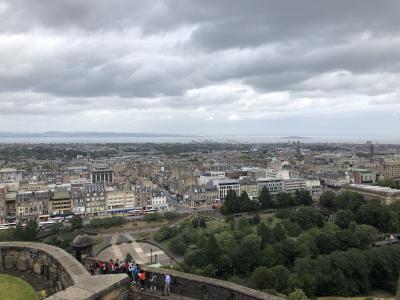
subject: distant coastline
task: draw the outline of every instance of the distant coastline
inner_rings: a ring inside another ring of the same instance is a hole
[[[0,132],[0,138],[52,138],[50,137],[60,138],[87,137],[91,138],[112,137],[196,137],[193,135],[169,134],[167,133],[144,133],[122,132],[71,132],[51,131],[39,133],[29,132]]]
[[[286,137],[282,137],[282,139],[297,139],[299,140],[310,139],[309,137],[297,136],[284,136]]]

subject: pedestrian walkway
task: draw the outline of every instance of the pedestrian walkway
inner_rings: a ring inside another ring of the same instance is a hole
[[[161,249],[156,246],[146,243],[141,242],[137,242],[135,238],[130,234],[125,232],[123,233],[114,233],[111,237],[110,242],[111,246],[105,249],[98,254],[97,258],[103,261],[108,261],[111,259],[116,260],[114,259],[124,260],[128,253],[132,256],[137,263],[150,265],[151,264],[159,263],[163,265],[169,265],[171,262],[170,258]]]

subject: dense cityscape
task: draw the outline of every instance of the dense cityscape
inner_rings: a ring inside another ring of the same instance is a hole
[[[1,144],[0,155],[0,237],[1,241],[22,240],[38,241],[63,248],[78,258],[93,274],[131,272],[119,263],[130,260],[143,265],[160,266],[189,273],[226,280],[282,297],[353,296],[374,292],[379,296],[391,295],[395,292],[399,266],[398,233],[400,229],[400,146],[379,144],[371,141],[361,144],[312,144],[293,140],[277,144],[206,143],[164,144]],[[90,251],[78,248],[82,240],[89,239]],[[54,290],[39,285],[40,289],[52,294]],[[93,257],[103,264],[86,262]]]

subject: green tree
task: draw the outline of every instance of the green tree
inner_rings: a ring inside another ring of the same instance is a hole
[[[302,205],[309,206],[313,204],[313,200],[309,191],[305,190],[297,190],[295,193],[296,201],[298,205]]]
[[[334,208],[335,197],[335,193],[334,193],[330,191],[326,191],[322,193],[319,199],[319,205],[324,208],[328,208],[329,209]]]
[[[217,273],[217,270],[213,264],[209,264],[205,267],[204,272],[207,277],[215,277]]]
[[[274,275],[272,271],[266,267],[257,267],[252,274],[250,280],[251,283],[254,288],[262,290],[269,289],[273,289],[275,286],[275,280]]]
[[[207,240],[204,250],[206,257],[207,261],[214,263],[217,262],[222,253],[221,249],[220,248],[214,235],[210,235]]]
[[[290,207],[295,205],[295,201],[293,197],[290,193],[282,192],[281,192],[276,195],[276,199],[279,207]]]
[[[278,242],[283,240],[286,239],[286,235],[284,230],[281,224],[277,224],[273,227],[272,232],[274,240]]]
[[[26,227],[25,232],[25,240],[28,241],[33,241],[36,239],[37,233],[38,224],[37,224],[36,220],[32,219],[34,220],[29,220]]]
[[[74,214],[71,220],[71,227],[73,230],[80,229],[83,227],[83,221],[80,215],[75,214],[75,216]]]
[[[226,254],[222,254],[218,259],[216,263],[216,267],[218,271],[218,273],[223,274],[228,274],[231,272],[232,268],[232,261],[230,257]]]
[[[356,226],[355,233],[358,238],[360,242],[360,248],[363,249],[368,249],[373,242],[377,241],[378,237],[378,231],[375,227],[368,225],[363,224],[361,225]]]
[[[229,190],[224,200],[224,202],[221,210],[223,214],[230,214],[234,213],[239,212],[241,207],[236,192],[233,190]]]
[[[274,239],[274,235],[272,229],[262,222],[257,227],[257,233],[261,238],[261,243],[262,247],[265,247],[266,245],[275,241]]]
[[[317,236],[315,240],[316,244],[318,247],[321,254],[328,254],[340,248],[340,241],[337,239],[336,234],[334,234],[322,232]]]
[[[287,239],[273,245],[276,255],[276,263],[282,265],[289,266],[293,265],[297,257],[299,257],[302,251],[298,242],[291,239]]]
[[[185,242],[184,238],[181,236],[175,236],[177,237],[172,238],[169,243],[169,247],[171,251],[179,255],[183,255],[184,254],[187,247],[187,245]]]
[[[348,228],[350,224],[354,219],[355,218],[353,213],[351,210],[347,209],[345,210],[339,210],[336,215],[335,224],[336,224],[342,229]]]
[[[299,289],[295,289],[293,292],[288,295],[288,300],[308,300],[308,298],[306,294],[305,294],[303,290]]]
[[[346,192],[348,191],[340,193],[336,197],[334,203],[334,207],[336,210],[341,209],[349,209],[354,212],[356,212],[360,207],[366,203],[366,202],[364,198],[361,194],[354,192]]]
[[[359,248],[360,246],[360,241],[358,237],[355,233],[348,229],[344,229],[346,230],[341,230],[336,233],[336,236],[340,244],[340,250],[344,251],[351,248]]]
[[[215,237],[219,246],[223,253],[228,253],[228,254],[234,251],[238,244],[232,232],[230,231],[222,231],[222,232],[215,234]]]
[[[290,219],[292,222],[296,223],[304,230],[306,230],[315,226],[320,227],[324,225],[323,217],[321,213],[317,208],[309,207],[302,206],[294,212]]]
[[[178,218],[178,214],[175,212],[165,212],[164,214],[164,218],[169,221],[174,220]]]
[[[261,219],[259,215],[260,214],[255,214],[251,220],[251,223],[254,225],[258,225],[260,223]]]
[[[272,198],[268,189],[265,185],[261,190],[258,198],[260,203],[261,208],[264,209],[273,208],[273,205]]]
[[[294,223],[287,219],[285,219],[281,222],[283,226],[286,233],[291,237],[297,237],[300,235],[301,231],[301,230],[300,226],[296,223]]]
[[[389,187],[395,189],[400,189],[400,181],[397,181],[393,179],[389,178],[381,180],[380,179],[377,183],[378,186],[387,187]]]
[[[259,209],[259,205],[258,202],[250,200],[250,199],[246,191],[243,191],[240,196],[239,198],[240,206],[240,212],[248,212],[255,211]]]
[[[276,252],[274,247],[270,245],[268,245],[262,251],[262,255],[261,260],[260,262],[262,266],[271,267],[277,265],[278,255]]]
[[[33,241],[36,239],[37,233],[37,224],[36,220],[31,219],[33,220],[29,220],[25,226],[20,222],[21,223],[18,223],[14,232],[15,238],[16,240],[27,241]]]
[[[287,288],[287,284],[289,279],[290,273],[288,269],[285,267],[280,265],[274,267],[270,269],[273,274],[274,280],[274,288],[279,292],[284,293]]]
[[[373,202],[366,204],[362,205],[358,210],[356,214],[356,221],[360,224],[365,224],[373,226],[377,228],[382,232],[389,231],[391,228],[391,215],[388,207],[381,204],[377,202]]]
[[[188,266],[197,266],[202,267],[206,264],[208,263],[206,256],[203,250],[197,246],[195,245],[190,245],[185,252],[184,261]]]
[[[175,227],[163,226],[154,234],[154,238],[157,242],[161,242],[165,240],[169,239],[173,237],[177,234],[177,230]]]
[[[131,254],[129,253],[127,253],[125,259],[125,261],[130,262],[131,262],[133,258]]]
[[[245,237],[240,245],[236,250],[233,256],[233,262],[235,267],[240,273],[244,274],[248,274],[251,268],[257,265],[260,258],[261,251],[260,250],[261,240],[258,236],[254,234],[250,234]],[[251,253],[251,255],[248,254]]]

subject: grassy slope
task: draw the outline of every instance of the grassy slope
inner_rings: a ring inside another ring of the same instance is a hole
[[[0,299],[15,300],[37,300],[38,298],[36,294],[34,289],[27,283],[23,280],[19,278],[7,275],[0,274]]]

